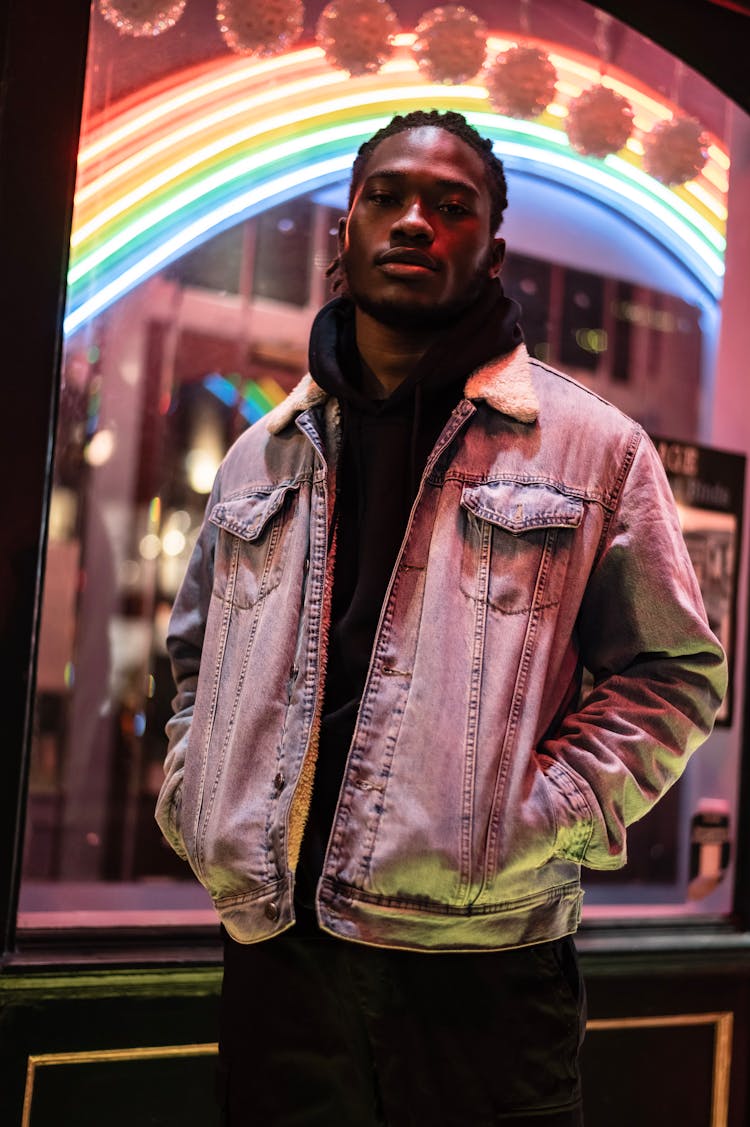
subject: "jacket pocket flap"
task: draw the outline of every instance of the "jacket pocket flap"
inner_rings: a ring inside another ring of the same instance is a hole
[[[211,512],[208,520],[216,526],[245,541],[253,541],[259,538],[267,524],[281,508],[288,493],[298,488],[297,483],[286,483],[276,488],[252,493],[228,499],[218,503]]]
[[[583,503],[580,499],[568,496],[548,486],[509,481],[466,486],[462,490],[461,504],[463,508],[477,517],[513,533],[544,527],[576,527],[580,524],[583,513]]]

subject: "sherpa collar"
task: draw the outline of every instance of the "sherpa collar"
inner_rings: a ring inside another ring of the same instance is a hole
[[[532,424],[538,419],[539,403],[532,381],[530,360],[525,344],[521,343],[510,352],[477,369],[469,378],[465,387],[466,399],[482,400],[497,411],[523,423]]]
[[[515,349],[479,368],[470,376],[465,386],[466,399],[485,401],[492,408],[521,422],[530,424],[536,421],[539,411],[538,399],[532,382],[529,356],[524,344],[519,344]],[[278,434],[300,413],[323,402],[329,397],[315,382],[308,373],[296,386],[285,399],[266,416],[265,425],[270,433]]]

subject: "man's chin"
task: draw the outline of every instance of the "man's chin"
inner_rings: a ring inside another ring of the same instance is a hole
[[[443,328],[459,317],[477,299],[473,296],[460,302],[442,303],[425,303],[407,300],[401,301],[372,300],[365,296],[350,294],[355,305],[363,312],[379,323],[392,328],[409,329],[413,331]]]

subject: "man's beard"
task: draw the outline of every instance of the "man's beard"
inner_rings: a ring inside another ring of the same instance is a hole
[[[340,267],[344,282],[339,292],[344,296],[348,296],[358,308],[378,322],[389,327],[417,331],[444,328],[455,322],[476,302],[488,281],[491,256],[489,251],[485,259],[477,268],[473,277],[462,294],[451,300],[428,305],[410,301],[407,296],[401,301],[394,301],[371,299],[367,293],[352,289],[345,254],[341,256]]]

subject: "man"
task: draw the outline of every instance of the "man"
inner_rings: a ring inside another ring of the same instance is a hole
[[[724,655],[710,632],[659,459],[640,427],[589,391],[526,355],[516,315],[499,282],[504,246],[497,233],[506,201],[504,175],[491,147],[455,113],[399,116],[362,147],[355,163],[336,272],[343,293],[320,312],[310,334],[310,374],[270,416],[240,437],[218,473],[204,527],[174,609],[169,643],[178,689],[157,819],[213,897],[226,931],[221,1047],[226,1123],[338,1125],[508,1125],[570,1127],[582,1123],[577,1057],[585,1008],[571,937],[580,919],[580,865],[612,870],[625,861],[625,829],[659,798],[709,731],[725,687]]]

